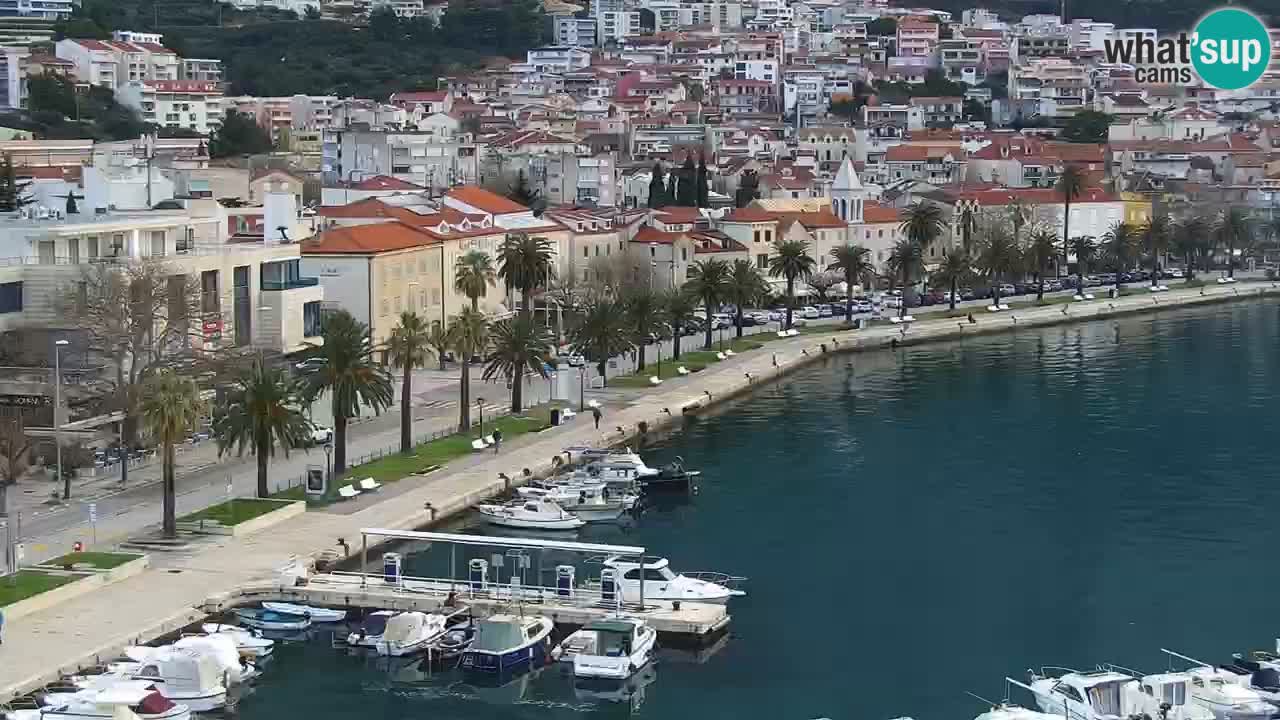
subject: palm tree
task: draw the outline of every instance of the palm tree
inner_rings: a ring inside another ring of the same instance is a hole
[[[1150,256],[1152,267],[1150,281],[1152,287],[1157,287],[1159,283],[1160,257],[1168,252],[1173,231],[1170,216],[1163,214],[1152,216],[1147,223],[1140,229],[1143,248]]]
[[[213,434],[217,442],[220,456],[234,446],[241,456],[247,448],[255,455],[257,466],[257,496],[263,498],[269,496],[268,463],[278,444],[287,458],[291,448],[302,446],[309,442],[311,425],[303,411],[304,402],[296,380],[282,367],[267,363],[260,354],[246,367],[239,368],[232,377],[225,402],[217,408],[212,425]]]
[[[606,366],[610,359],[628,350],[631,346],[630,333],[625,320],[625,312],[620,303],[607,298],[602,298],[587,306],[570,333],[570,347],[573,352],[582,354],[585,358],[595,363],[602,379],[607,384]]]
[[[853,288],[855,281],[859,282],[875,273],[875,268],[870,259],[871,251],[863,246],[854,244],[846,244],[832,250],[831,254],[834,260],[831,269],[840,271],[843,275],[846,286],[846,324],[852,324]]]
[[[512,414],[519,414],[523,409],[523,386],[525,374],[532,372],[543,378],[547,378],[546,361],[551,349],[550,337],[545,328],[533,322],[531,318],[521,316],[502,320],[491,327],[491,347],[482,377],[487,381],[500,376],[506,379],[512,386]]]
[[[784,240],[780,238],[773,243],[773,254],[769,259],[769,273],[771,277],[782,277],[786,279],[786,293],[787,297],[785,329],[791,330],[794,306],[794,287],[796,279],[807,280],[812,277],[816,262],[808,253],[805,242],[797,240]],[[708,331],[708,348],[710,344],[710,332]]]
[[[673,340],[673,359],[679,360],[681,350],[680,346],[683,331],[696,317],[697,297],[683,290],[676,289],[668,292],[664,298],[665,314],[672,328]]]
[[[1177,224],[1174,230],[1172,249],[1182,258],[1186,268],[1186,281],[1193,281],[1196,267],[1209,245],[1209,237],[1213,230],[1212,225],[1209,220],[1199,215],[1194,215]]]
[[[553,249],[551,242],[546,238],[530,236],[524,233],[517,233],[507,235],[500,249],[500,265],[497,275],[505,282],[508,289],[520,290],[522,297],[522,314],[526,319],[530,319],[532,310],[532,296],[535,291],[548,287],[554,276],[554,271],[552,263]]]
[[[751,306],[767,297],[769,293],[769,287],[751,261],[746,259],[737,259],[732,264],[727,286],[726,299],[736,307],[735,317],[736,337],[740,339],[743,335],[743,320],[746,307]]]
[[[439,320],[432,323],[430,330],[427,333],[426,341],[432,352],[438,359],[439,369],[442,371],[446,369],[445,358],[451,350],[451,339],[445,326]]]
[[[918,268],[923,270],[923,252],[948,228],[939,206],[921,201],[916,203],[907,209],[904,218],[900,224],[900,229],[909,241],[915,244],[918,248],[915,252],[903,255],[901,259],[907,261],[901,268],[913,272]],[[904,315],[911,286],[909,279],[904,279],[903,298],[899,313]]]
[[[426,322],[414,312],[401,312],[399,323],[393,328],[386,345],[392,366],[403,368],[401,395],[401,453],[409,453],[412,447],[412,369],[426,366],[431,350],[432,334]],[[463,367],[467,364],[464,356]]]
[[[1083,296],[1085,287],[1084,276],[1085,278],[1087,264],[1093,261],[1098,252],[1098,245],[1092,236],[1079,236],[1072,239],[1069,245],[1069,249],[1077,258],[1077,294]]]
[[[163,514],[163,534],[165,538],[176,538],[176,508],[175,445],[187,437],[203,413],[203,405],[198,387],[193,380],[176,374],[168,370],[162,370],[147,378],[144,382],[139,403],[139,412],[144,425],[153,439],[158,442],[162,450]]]
[[[496,285],[497,274],[493,266],[492,259],[488,254],[478,250],[472,250],[457,258],[455,265],[454,289],[470,298],[473,310],[478,310],[478,302],[479,298],[486,295],[488,287]]]
[[[705,349],[710,349],[712,344],[712,316],[727,297],[730,272],[728,264],[724,260],[713,259],[695,262],[688,270],[688,279],[684,286],[685,291],[701,300],[705,311]]]
[[[461,358],[460,403],[460,412],[459,431],[465,433],[470,429],[470,359],[483,353],[487,347],[489,329],[488,322],[483,313],[473,308],[464,308],[462,312],[453,318],[447,334],[454,352]]]
[[[1069,233],[1069,226],[1071,203],[1079,197],[1084,189],[1086,178],[1083,172],[1077,165],[1067,163],[1058,179],[1057,190],[1062,195],[1064,207],[1063,220],[1064,258],[1064,266],[1066,259],[1066,244],[1071,237]]]
[[[993,306],[1000,306],[1000,285],[1003,278],[1019,266],[1021,258],[1020,250],[1012,236],[1001,227],[995,227],[990,229],[980,247],[976,264],[988,278],[993,294]]]
[[[1043,302],[1044,277],[1050,262],[1057,258],[1057,238],[1051,230],[1043,229],[1033,233],[1025,254],[1028,264],[1037,284],[1037,302]]]
[[[1251,223],[1244,209],[1237,207],[1232,207],[1221,213],[1215,228],[1215,234],[1221,247],[1227,248],[1228,278],[1234,278],[1235,252],[1237,247],[1246,243],[1248,238],[1252,233]]]
[[[643,370],[646,364],[645,351],[647,345],[655,335],[662,335],[665,308],[660,295],[646,288],[631,291],[624,300],[627,322],[632,333],[633,341],[637,349],[637,370]]]
[[[930,277],[935,281],[949,286],[950,290],[949,301],[949,310],[954,311],[956,306],[956,300],[959,284],[967,279],[973,273],[972,260],[968,253],[961,248],[953,248],[944,256],[943,261],[937,270]]]
[[[1132,266],[1137,250],[1137,232],[1133,225],[1118,221],[1111,226],[1103,236],[1100,251],[1103,257],[1115,274],[1115,289],[1117,296],[1122,288],[1123,280],[1123,273]]]
[[[923,267],[923,250],[921,245],[916,241],[909,238],[900,238],[893,246],[887,259],[886,264],[889,270],[892,284],[892,278],[901,278],[903,290],[903,300],[899,305],[899,317],[905,317],[907,303],[906,290],[910,285],[917,271]]]
[[[359,415],[362,406],[368,406],[376,412],[390,406],[394,393],[391,375],[374,359],[375,348],[369,337],[369,327],[358,321],[345,310],[339,310],[327,318],[323,331],[323,343],[319,345],[308,345],[307,357],[320,359],[319,367],[305,376],[304,394],[310,401],[327,391],[330,395],[334,428],[334,448],[332,472],[337,475],[345,471],[348,420]]]

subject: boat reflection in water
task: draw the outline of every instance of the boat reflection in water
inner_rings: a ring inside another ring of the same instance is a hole
[[[592,680],[574,679],[573,684],[574,695],[579,701],[597,703],[628,704],[633,712],[639,710],[645,699],[647,688],[657,680],[657,671],[656,664],[651,662],[623,682],[605,682]]]

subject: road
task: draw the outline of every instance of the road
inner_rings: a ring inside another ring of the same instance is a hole
[[[49,482],[28,481],[10,493],[10,509],[21,512],[21,535],[25,540],[24,564],[32,564],[70,551],[74,542],[116,541],[160,523],[161,493],[158,462],[147,467],[131,470],[129,487],[121,489],[116,475],[79,484],[70,503],[49,504],[42,501],[53,487]],[[207,441],[197,446],[184,446],[178,457],[178,514],[183,515],[226,500],[230,496],[253,496],[256,491],[256,467],[252,457],[218,457],[214,443]],[[459,370],[455,367],[442,371],[434,368],[415,371],[413,381],[414,431],[416,440],[457,427]],[[576,401],[580,395],[616,407],[632,402],[643,390],[602,389],[595,366],[561,372],[566,376],[550,381],[535,378],[526,383],[525,405],[556,398]],[[358,464],[362,456],[399,450],[399,405],[375,417],[352,424],[348,440],[348,464]],[[300,483],[308,467],[324,467],[327,458],[319,448],[274,457],[269,470],[272,491]],[[472,398],[483,398],[486,418],[509,409],[509,389],[504,382],[484,382],[480,377],[481,369],[474,367]],[[635,372],[635,358],[629,354],[613,359],[608,370],[610,377]],[[672,357],[672,342],[664,339],[658,346],[648,345],[646,361],[654,363],[659,346],[664,361]],[[312,407],[316,423],[331,424],[323,399]],[[911,309],[911,314],[918,317],[950,310],[946,304]],[[713,331],[713,348],[734,338],[733,328]],[[701,349],[703,334],[683,337],[682,350]],[[805,321],[808,326],[836,325],[844,321],[842,316]],[[981,309],[990,301],[978,300],[957,304],[962,309]],[[774,331],[777,325],[744,328],[745,335]],[[96,526],[89,523],[90,503],[96,507]],[[1014,296],[1011,303],[1026,302],[1033,296]],[[579,393],[580,378],[586,381],[585,391]],[[4,539],[3,523],[0,519],[0,543]],[[1101,297],[1106,288],[1091,288]],[[396,375],[398,405],[400,377]],[[1065,296],[1071,290],[1048,295]]]

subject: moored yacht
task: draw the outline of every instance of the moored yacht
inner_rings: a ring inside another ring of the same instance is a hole
[[[615,520],[636,505],[637,496],[619,491],[610,491],[605,483],[585,484],[572,483],[545,487],[522,487],[517,490],[522,497],[553,501],[563,509],[587,522],[594,522]]]
[[[72,693],[50,693],[42,697],[41,708],[30,710],[19,710],[11,712],[8,716],[11,720],[89,720],[113,718],[117,713],[117,708],[124,708],[143,720],[190,720],[191,712],[187,705],[177,704],[166,698],[156,690],[151,682],[126,680],[98,689],[88,689]]]
[[[1222,668],[1218,668],[1173,651],[1161,648],[1163,653],[1196,665],[1182,673],[1189,678],[1189,692],[1192,702],[1211,711],[1218,720],[1266,720],[1276,713],[1276,707],[1267,702],[1259,692],[1241,683],[1238,674]]]
[[[168,647],[164,648],[128,648],[139,660],[108,665],[107,672],[100,675],[78,676],[72,678],[73,683],[83,689],[105,690],[125,679],[146,680],[167,699],[186,705],[194,712],[207,712],[223,707],[227,701],[226,673],[213,656],[179,648]],[[140,650],[153,651],[144,655]]]
[[[394,657],[401,657],[426,651],[434,642],[442,636],[447,628],[447,616],[439,614],[412,611],[403,612],[388,619],[382,637],[373,646],[378,655]]]
[[[474,640],[462,656],[461,666],[464,670],[487,673],[500,673],[517,668],[540,665],[548,653],[547,644],[555,623],[545,616],[520,616],[505,614],[496,614],[477,622]]]
[[[671,570],[666,558],[646,559],[642,570],[639,563],[614,556],[604,560],[602,565],[616,571],[618,587],[625,602],[638,602],[642,599],[649,600],[679,601],[724,604],[731,597],[738,597],[747,594],[738,587],[747,579],[718,573],[700,573],[678,574]]]
[[[350,633],[347,638],[347,644],[353,647],[373,649],[381,642],[389,621],[393,616],[398,615],[399,611],[384,610],[372,612],[363,619],[358,628]]]
[[[270,656],[274,648],[275,641],[261,636],[257,631],[248,629],[233,625],[210,623],[206,623],[201,626],[202,631],[207,635],[219,634],[228,636],[233,640],[239,653],[245,657],[262,659]]]
[[[552,651],[552,659],[572,663],[574,677],[581,679],[624,681],[650,663],[656,644],[657,632],[641,620],[625,617],[614,617],[589,623],[569,636]]]
[[[321,623],[340,622],[346,618],[348,612],[341,610],[283,602],[276,602],[268,601],[261,603],[264,609],[280,613],[303,616],[308,618],[314,623]]]
[[[584,520],[568,512],[552,500],[544,498],[526,498],[503,505],[482,504],[477,506],[477,511],[488,523],[499,526],[523,529],[546,530],[571,530],[579,528],[585,524]]]

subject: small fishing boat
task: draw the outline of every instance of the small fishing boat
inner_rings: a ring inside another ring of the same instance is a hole
[[[310,627],[312,622],[310,618],[304,615],[299,615],[258,608],[240,608],[233,611],[239,621],[249,627],[262,630],[279,631],[305,630]]]
[[[416,612],[403,612],[388,619],[382,636],[373,647],[379,656],[402,657],[426,651],[446,631],[448,616],[439,614]]]
[[[104,690],[124,680],[146,680],[167,699],[185,705],[193,712],[208,712],[225,706],[227,700],[226,673],[213,655],[170,646],[162,648],[133,647],[126,650],[132,661],[109,664],[106,673],[99,675],[74,676],[71,681],[80,689]]]
[[[670,569],[668,560],[664,558],[646,559],[642,571],[640,563],[613,556],[603,560],[603,565],[617,572],[617,584],[623,600],[629,602],[638,602],[642,599],[724,604],[732,597],[746,596],[746,592],[740,588],[747,578],[718,573],[706,572],[677,574]]]
[[[126,709],[143,720],[191,720],[191,709],[185,705],[175,703],[165,697],[148,681],[123,680],[99,689],[92,689],[69,693],[48,693],[41,698],[41,707],[33,710],[19,710],[9,713],[10,720],[73,720],[106,719],[116,717],[119,708]]]
[[[488,523],[499,526],[523,529],[548,530],[575,530],[586,524],[584,520],[568,512],[553,501],[543,498],[529,498],[504,505],[496,505],[484,504],[477,506],[477,511]]]
[[[307,617],[314,623],[323,623],[340,622],[346,619],[347,614],[346,610],[341,610],[282,602],[269,601],[261,603],[264,609],[276,612],[293,615],[299,615]]]
[[[227,635],[188,635],[180,638],[172,645],[156,649],[162,650],[166,647],[171,647],[211,656],[225,674],[228,683],[234,685],[247,683],[255,679],[261,674],[256,665],[245,658],[239,652],[235,640]],[[133,659],[143,660],[145,656],[138,656]]]
[[[274,648],[275,641],[261,636],[257,631],[248,629],[233,625],[212,623],[208,623],[201,626],[202,631],[207,635],[219,634],[228,636],[233,639],[240,654],[246,657],[262,659],[270,656]]]
[[[1269,651],[1253,651],[1246,654],[1239,653],[1233,654],[1231,662],[1220,667],[1234,674],[1240,684],[1256,691],[1269,703],[1280,706],[1280,657]],[[1280,640],[1276,643],[1280,647]]]
[[[1275,715],[1276,709],[1257,691],[1240,682],[1239,675],[1226,669],[1215,667],[1176,652],[1161,648],[1169,656],[1197,665],[1183,672],[1191,679],[1189,691],[1192,702],[1211,711],[1218,720],[1265,720]]]
[[[382,639],[388,623],[391,618],[400,612],[384,610],[371,613],[364,618],[359,627],[348,635],[347,642],[348,646],[374,649]]]
[[[429,657],[432,661],[445,665],[450,664],[457,659],[470,648],[475,638],[477,623],[469,619],[451,626],[429,646]]]
[[[1142,676],[1134,671],[1112,666],[1102,666],[1092,671],[1078,671],[1065,668],[1046,668],[1030,674],[1029,685],[1006,677],[1009,682],[1032,692],[1040,711],[1060,718],[1065,715],[1078,720],[1113,720],[1143,715],[1164,720],[1215,720],[1215,714],[1194,700],[1191,691],[1191,678],[1186,672],[1173,672]]]
[[[568,512],[587,522],[602,522],[616,520],[625,512],[635,507],[638,496],[617,491],[611,493],[603,482],[592,484],[575,484],[555,485],[547,487],[520,487],[517,492],[522,496],[528,498],[551,500]]]
[[[548,640],[554,626],[552,619],[542,616],[530,616],[526,617],[504,614],[496,614],[477,622],[475,637],[470,647],[462,655],[461,666],[464,670],[485,673],[500,673],[516,668],[541,664],[546,656]]]
[[[552,659],[572,663],[574,677],[581,679],[624,681],[649,663],[656,644],[657,632],[641,620],[625,617],[616,617],[589,623],[569,636],[552,651]]]

